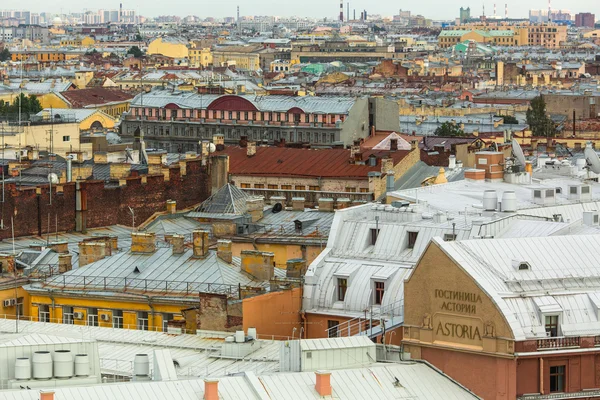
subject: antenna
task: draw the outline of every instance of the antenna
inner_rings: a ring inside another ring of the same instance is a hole
[[[525,157],[522,149],[520,145],[516,139],[512,139],[512,151],[515,157],[518,161],[520,165],[524,167],[526,163]]]
[[[590,142],[588,142],[584,151],[584,154],[587,161],[589,165],[589,167],[594,173],[599,174],[600,174],[600,159],[598,155],[594,149],[592,147]]]

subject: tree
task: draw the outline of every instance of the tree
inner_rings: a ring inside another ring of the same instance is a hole
[[[92,51],[88,51],[84,54],[87,55],[93,55],[98,53],[99,52],[95,49],[90,50]]]
[[[548,115],[546,111],[546,104],[542,96],[538,96],[533,98],[526,113],[526,121],[533,133],[533,136],[543,136],[550,137],[556,135],[556,129],[554,123]]]
[[[0,62],[6,61],[10,59],[11,58],[11,54],[8,48],[4,48],[1,52],[0,50]]]
[[[445,122],[435,130],[434,133],[436,136],[449,137],[464,136],[468,136],[460,127],[455,124],[447,122]]]
[[[507,115],[494,115],[494,117],[503,118],[504,124],[517,124],[519,123],[517,119],[513,116]]]
[[[12,104],[0,100],[0,115],[7,116],[15,116],[19,114],[19,105],[21,109],[21,115],[23,119],[28,119],[30,116],[39,112],[42,110],[41,104],[35,95],[31,95],[27,96],[23,94],[19,94],[21,95],[15,99]]]
[[[137,34],[136,35],[135,41],[141,42],[142,40],[143,42],[143,38],[142,37],[139,33]]]
[[[128,50],[127,54],[132,54],[135,58],[139,58],[143,56],[144,53],[142,51],[138,46],[133,46]]]

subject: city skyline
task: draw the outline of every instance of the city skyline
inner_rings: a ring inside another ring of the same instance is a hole
[[[241,2],[237,0],[225,0],[211,6],[209,11],[200,4],[185,0],[176,0],[164,5],[158,3],[146,4],[123,2],[123,7],[150,18],[162,15],[174,15],[182,17],[189,15],[195,15],[201,18],[212,17],[218,18],[235,17],[239,4],[241,16],[267,15],[285,17],[300,17],[337,19],[339,7],[339,2],[330,0],[330,6],[326,6],[325,2],[314,0],[307,0],[299,4],[274,4],[265,0],[255,0],[251,2]],[[442,5],[437,5],[433,8],[427,4],[411,4],[409,8],[388,0],[381,1],[374,4],[363,0],[350,3],[350,14],[355,11],[358,16],[362,10],[366,9],[370,15],[392,16],[398,14],[398,9],[409,10],[415,15],[420,14],[426,17],[438,20],[451,20],[458,17],[460,7],[470,7],[472,16],[477,17],[482,14],[484,5],[486,17],[494,15],[494,3],[497,11],[496,15],[503,16],[507,4],[509,18],[527,18],[529,9],[547,9],[548,3],[543,1],[517,2],[484,2],[476,3],[458,0],[447,2]],[[60,3],[60,7],[55,7],[39,0],[27,0],[20,2],[12,0],[4,4],[2,9],[27,10],[37,13],[45,12],[56,14],[82,13],[86,11],[95,11],[99,9],[118,9],[120,3],[116,1],[99,3],[97,7],[81,7],[81,3],[72,0],[68,0]],[[552,2],[552,9],[570,9],[573,13],[586,12],[600,14],[600,6],[581,0],[575,0],[570,2],[556,1]],[[344,1],[344,13],[346,13],[348,2]]]

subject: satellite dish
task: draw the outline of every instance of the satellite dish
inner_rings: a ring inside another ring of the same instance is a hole
[[[57,184],[59,183],[59,179],[56,173],[52,173],[48,174],[48,180],[50,184]]]
[[[585,157],[590,166],[590,168],[594,173],[599,174],[600,174],[600,159],[598,155],[594,149],[593,149],[589,143],[588,144],[585,149],[584,152]]]
[[[215,152],[216,151],[216,147],[214,143],[209,143],[208,146],[208,150],[209,154],[211,154]]]
[[[514,155],[514,156],[518,161],[520,165],[524,167],[526,163],[525,157],[522,149],[516,139],[512,139],[512,151]]]
[[[281,212],[283,209],[283,207],[281,203],[277,203],[273,206],[272,213],[274,213],[275,214]]]

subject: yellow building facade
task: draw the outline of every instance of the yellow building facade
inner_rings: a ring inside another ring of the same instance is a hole
[[[182,39],[174,38],[165,38],[159,37],[150,42],[148,46],[147,54],[150,55],[155,55],[153,54],[161,55],[173,58],[188,58],[189,54],[188,43]]]
[[[213,58],[212,53],[210,48],[191,48],[189,51],[189,63],[191,67],[198,68],[202,67],[205,68],[213,64]]]

